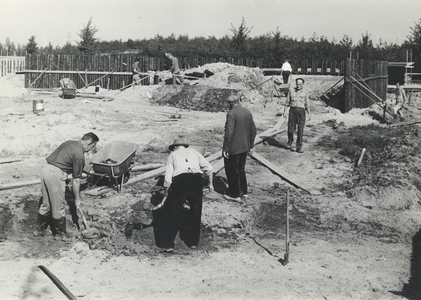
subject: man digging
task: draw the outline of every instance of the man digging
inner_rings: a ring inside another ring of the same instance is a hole
[[[72,179],[72,187],[76,209],[78,209],[81,203],[80,188],[80,180],[85,163],[84,153],[88,152],[95,147],[99,139],[94,133],[90,132],[82,137],[79,141],[70,140],[63,143],[46,158],[47,164],[42,168],[41,175],[41,183],[42,201],[40,205],[37,223],[37,232],[34,234],[42,236],[44,235],[49,224],[55,240],[65,240],[69,238],[66,228],[65,207],[66,203],[65,196],[66,181],[71,173]]]
[[[181,139],[175,139],[172,145],[168,146],[171,153],[167,159],[164,184],[165,190],[165,196],[158,208],[164,206],[164,211],[162,239],[160,242],[156,232],[156,236],[157,246],[163,249],[164,252],[170,253],[174,251],[174,241],[179,230],[180,235],[188,247],[195,249],[198,247],[200,236],[200,230],[202,210],[202,200],[203,196],[202,175],[204,173],[208,181],[208,189],[213,192],[213,169],[209,162],[204,158],[202,154],[195,149],[191,148],[185,140]],[[184,234],[181,229],[182,210],[187,201],[190,208],[189,234]]]

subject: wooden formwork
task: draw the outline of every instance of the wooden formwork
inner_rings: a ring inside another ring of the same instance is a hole
[[[366,108],[370,106],[374,103],[380,102],[386,100],[387,93],[388,65],[387,61],[352,59],[346,59],[345,64],[345,72],[344,77],[345,81],[344,86],[344,109],[346,113],[353,108]]]

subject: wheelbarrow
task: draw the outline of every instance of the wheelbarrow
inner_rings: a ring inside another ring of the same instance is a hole
[[[68,78],[64,78],[60,80],[60,84],[62,89],[62,98],[65,99],[71,98],[75,98],[77,90],[76,84],[70,79]]]
[[[103,148],[101,149],[93,156],[91,161],[92,165],[91,171],[87,171],[86,173],[94,178],[98,178],[94,186],[102,179],[105,178],[109,179],[117,191],[121,192],[123,185],[125,176],[127,177],[130,170],[132,162],[139,147],[139,145],[135,143],[122,141],[114,141],[109,143]]]

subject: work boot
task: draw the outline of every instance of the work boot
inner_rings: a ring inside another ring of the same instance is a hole
[[[36,227],[36,231],[34,232],[34,236],[45,236],[46,234],[46,230],[51,221],[51,214],[45,215],[38,214],[37,219]]]
[[[70,241],[71,239],[71,237],[67,234],[66,225],[66,220],[63,216],[63,218],[57,219],[53,219],[53,225],[55,228],[55,234],[54,239],[60,241]]]

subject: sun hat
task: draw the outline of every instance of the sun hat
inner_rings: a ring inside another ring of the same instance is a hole
[[[189,145],[184,139],[178,138],[174,140],[173,144],[169,146],[169,150],[172,151],[173,151],[175,147],[180,146],[189,147]]]
[[[305,83],[305,80],[302,78],[298,78],[295,80],[296,82],[300,80],[301,81],[304,83]]]

